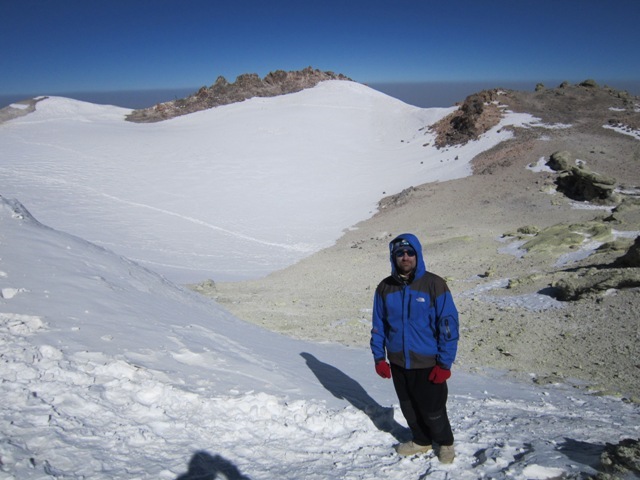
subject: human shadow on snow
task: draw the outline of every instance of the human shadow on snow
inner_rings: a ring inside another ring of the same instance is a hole
[[[218,479],[233,480],[251,480],[250,478],[242,474],[235,465],[228,460],[218,455],[213,456],[205,451],[197,451],[192,457],[189,463],[188,472],[179,476],[176,480],[214,480]]]
[[[564,442],[558,444],[557,450],[561,452],[574,462],[585,464],[598,470],[600,466],[600,458],[605,449],[604,445],[586,442],[565,437]]]
[[[410,430],[398,423],[394,418],[394,411],[392,407],[384,407],[378,404],[365,390],[359,383],[335,367],[322,362],[310,353],[303,352],[299,354],[305,359],[308,366],[323,386],[336,398],[346,400],[369,417],[376,428],[384,432],[390,433],[396,440],[402,443],[411,439]]]

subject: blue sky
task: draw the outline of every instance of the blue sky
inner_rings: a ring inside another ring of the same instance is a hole
[[[195,88],[213,83],[220,74],[232,82],[241,73],[258,73],[261,77],[274,70],[298,70],[307,66],[342,73],[361,83],[426,82],[532,81],[559,80],[580,81],[589,78],[615,86],[615,82],[640,81],[640,3],[636,0],[384,0],[261,0],[0,0],[0,94],[59,94],[68,92]]]

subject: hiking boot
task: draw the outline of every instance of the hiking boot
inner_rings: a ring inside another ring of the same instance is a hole
[[[454,445],[449,446],[441,446],[438,453],[438,457],[440,462],[444,464],[449,464],[453,462],[455,455]]]
[[[431,445],[421,445],[417,444],[412,441],[407,441],[409,442],[402,443],[396,446],[396,450],[399,455],[406,456],[412,455],[420,453],[425,453],[433,449]]]

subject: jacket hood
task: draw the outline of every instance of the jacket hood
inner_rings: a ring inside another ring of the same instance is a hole
[[[389,251],[392,275],[396,277],[398,273],[395,259],[392,253],[394,243],[402,239],[407,240],[416,252],[416,263],[415,278],[421,278],[426,272],[426,267],[424,261],[421,244],[417,237],[410,233],[405,233],[399,235],[389,243]]]

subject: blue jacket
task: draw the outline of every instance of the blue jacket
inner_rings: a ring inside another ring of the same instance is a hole
[[[458,314],[450,291],[446,283],[441,277],[426,271],[420,241],[412,234],[402,234],[395,238],[389,245],[392,273],[379,284],[375,292],[373,309],[371,339],[370,344],[375,362],[388,358],[389,362],[407,369],[428,368],[437,364],[443,368],[450,369],[456,357],[459,334],[459,323]],[[399,239],[406,239],[413,247],[416,252],[416,268],[412,277],[406,282],[397,273],[395,260],[391,251],[393,244]]]

